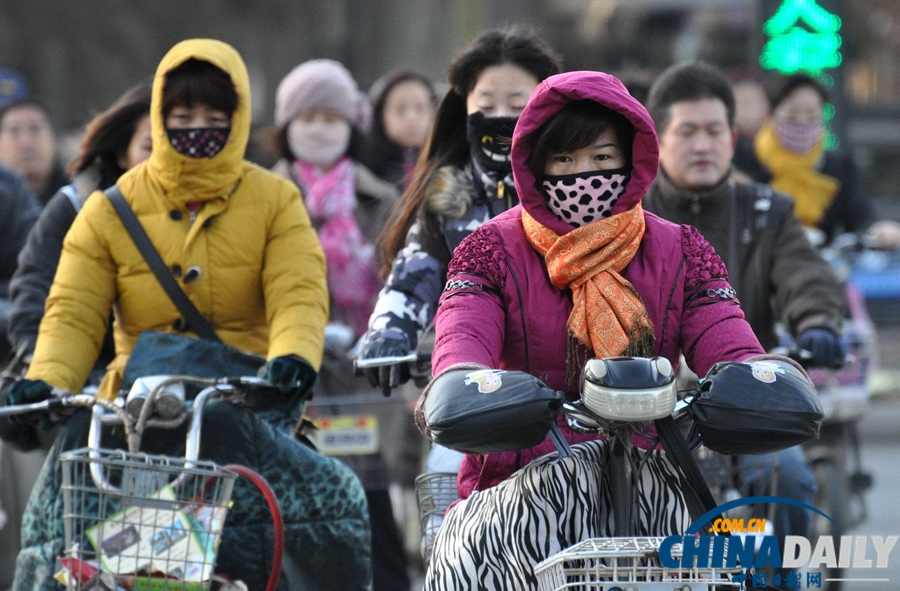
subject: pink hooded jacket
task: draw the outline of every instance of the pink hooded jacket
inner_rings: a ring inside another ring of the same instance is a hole
[[[436,342],[433,358],[434,376],[458,363],[474,363],[492,368],[526,371],[575,400],[579,397],[577,377],[567,383],[567,364],[576,364],[574,376],[580,375],[584,358],[594,356],[582,346],[575,358],[567,355],[567,320],[572,309],[571,291],[557,289],[550,281],[543,258],[528,242],[521,223],[522,207],[538,222],[561,235],[574,229],[551,212],[538,182],[526,164],[531,148],[532,134],[571,100],[591,99],[623,114],[635,127],[631,176],[626,191],[613,208],[613,215],[637,206],[657,173],[658,145],[654,125],[646,110],[615,77],[596,72],[573,72],[549,77],[537,87],[516,125],[511,156],[515,181],[521,204],[476,229],[456,250],[448,268],[448,279],[436,317]],[[701,377],[718,361],[739,361],[764,353],[748,324],[729,284],[724,263],[694,228],[668,222],[645,212],[646,231],[637,253],[622,273],[640,294],[655,332],[656,354],[667,358],[676,366],[682,351],[689,366]],[[521,451],[466,457],[460,469],[458,485],[461,497],[497,484],[530,461],[555,449],[548,437],[541,445]],[[577,434],[568,429],[561,417],[559,423],[571,444],[597,437],[592,434]]]

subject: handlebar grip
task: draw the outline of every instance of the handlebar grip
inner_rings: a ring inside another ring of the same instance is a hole
[[[24,414],[37,411],[48,411],[51,407],[52,399],[47,399],[42,401],[28,404],[0,406],[0,416],[12,416],[20,414]]]
[[[357,369],[367,369],[381,367],[387,367],[407,363],[411,364],[430,360],[431,356],[430,353],[424,353],[414,352],[404,356],[373,357],[375,358],[359,359],[355,360],[354,364]]]
[[[809,367],[813,360],[813,354],[811,351],[797,347],[795,344],[789,347],[785,346],[780,346],[773,348],[770,352],[770,354],[783,356],[795,361],[805,368]]]
[[[48,412],[60,409],[64,407],[71,406],[79,400],[76,396],[65,390],[54,388],[52,392],[52,396],[44,400],[27,404],[0,406],[0,417],[5,416],[10,416],[35,412]]]

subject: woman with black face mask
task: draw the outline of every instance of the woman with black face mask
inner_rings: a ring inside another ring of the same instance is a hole
[[[295,184],[244,160],[251,119],[250,80],[243,60],[232,46],[207,38],[179,42],[163,58],[154,77],[150,108],[152,148],[149,158],[119,177],[115,186],[181,290],[206,323],[191,324],[171,300],[120,219],[110,196],[98,191],[89,196],[67,234],[28,373],[10,388],[6,404],[36,403],[53,395],[52,387],[78,392],[93,367],[112,311],[116,355],[98,389],[97,398],[114,400],[129,389],[126,377],[179,373],[220,378],[222,371],[262,372],[274,386],[262,401],[270,411],[251,411],[227,403],[206,406],[200,458],[223,465],[237,463],[262,473],[282,503],[285,563],[292,566],[282,580],[302,581],[305,589],[368,589],[370,573],[368,510],[362,485],[342,464],[319,454],[293,436],[292,429],[301,412],[301,401],[311,393],[321,364],[328,303],[325,256]],[[24,591],[52,588],[55,559],[65,550],[59,454],[86,445],[90,413],[80,410],[66,418],[27,504],[13,590]],[[271,519],[253,503],[238,495],[221,533],[216,572],[260,590],[269,576]],[[147,431],[140,451],[171,456],[180,452],[185,438],[176,431]],[[41,420],[44,416],[19,415],[19,420]],[[203,355],[193,354],[203,342]]]
[[[447,264],[455,247],[477,227],[518,203],[509,160],[510,142],[517,119],[538,83],[561,70],[559,58],[546,42],[532,32],[517,27],[486,32],[459,53],[448,68],[449,89],[438,105],[432,129],[410,185],[379,238],[387,279],[371,317],[365,341],[360,350],[359,359],[405,354],[416,349],[434,316],[446,278]],[[370,382],[387,392],[409,379],[406,365],[365,371]]]

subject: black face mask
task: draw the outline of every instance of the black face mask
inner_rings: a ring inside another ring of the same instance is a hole
[[[231,131],[231,127],[225,128],[198,128],[166,129],[167,135],[173,148],[182,155],[192,158],[211,158],[218,154],[225,146]]]
[[[467,138],[469,142],[472,159],[483,169],[503,173],[511,172],[510,153],[512,136],[518,117],[487,117],[479,110],[467,116]]]

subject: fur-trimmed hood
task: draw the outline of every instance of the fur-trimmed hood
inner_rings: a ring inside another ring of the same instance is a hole
[[[434,177],[426,189],[425,197],[428,210],[432,213],[444,219],[460,219],[471,211],[475,192],[475,188],[471,178],[465,169],[453,166],[445,166],[438,169]]]

